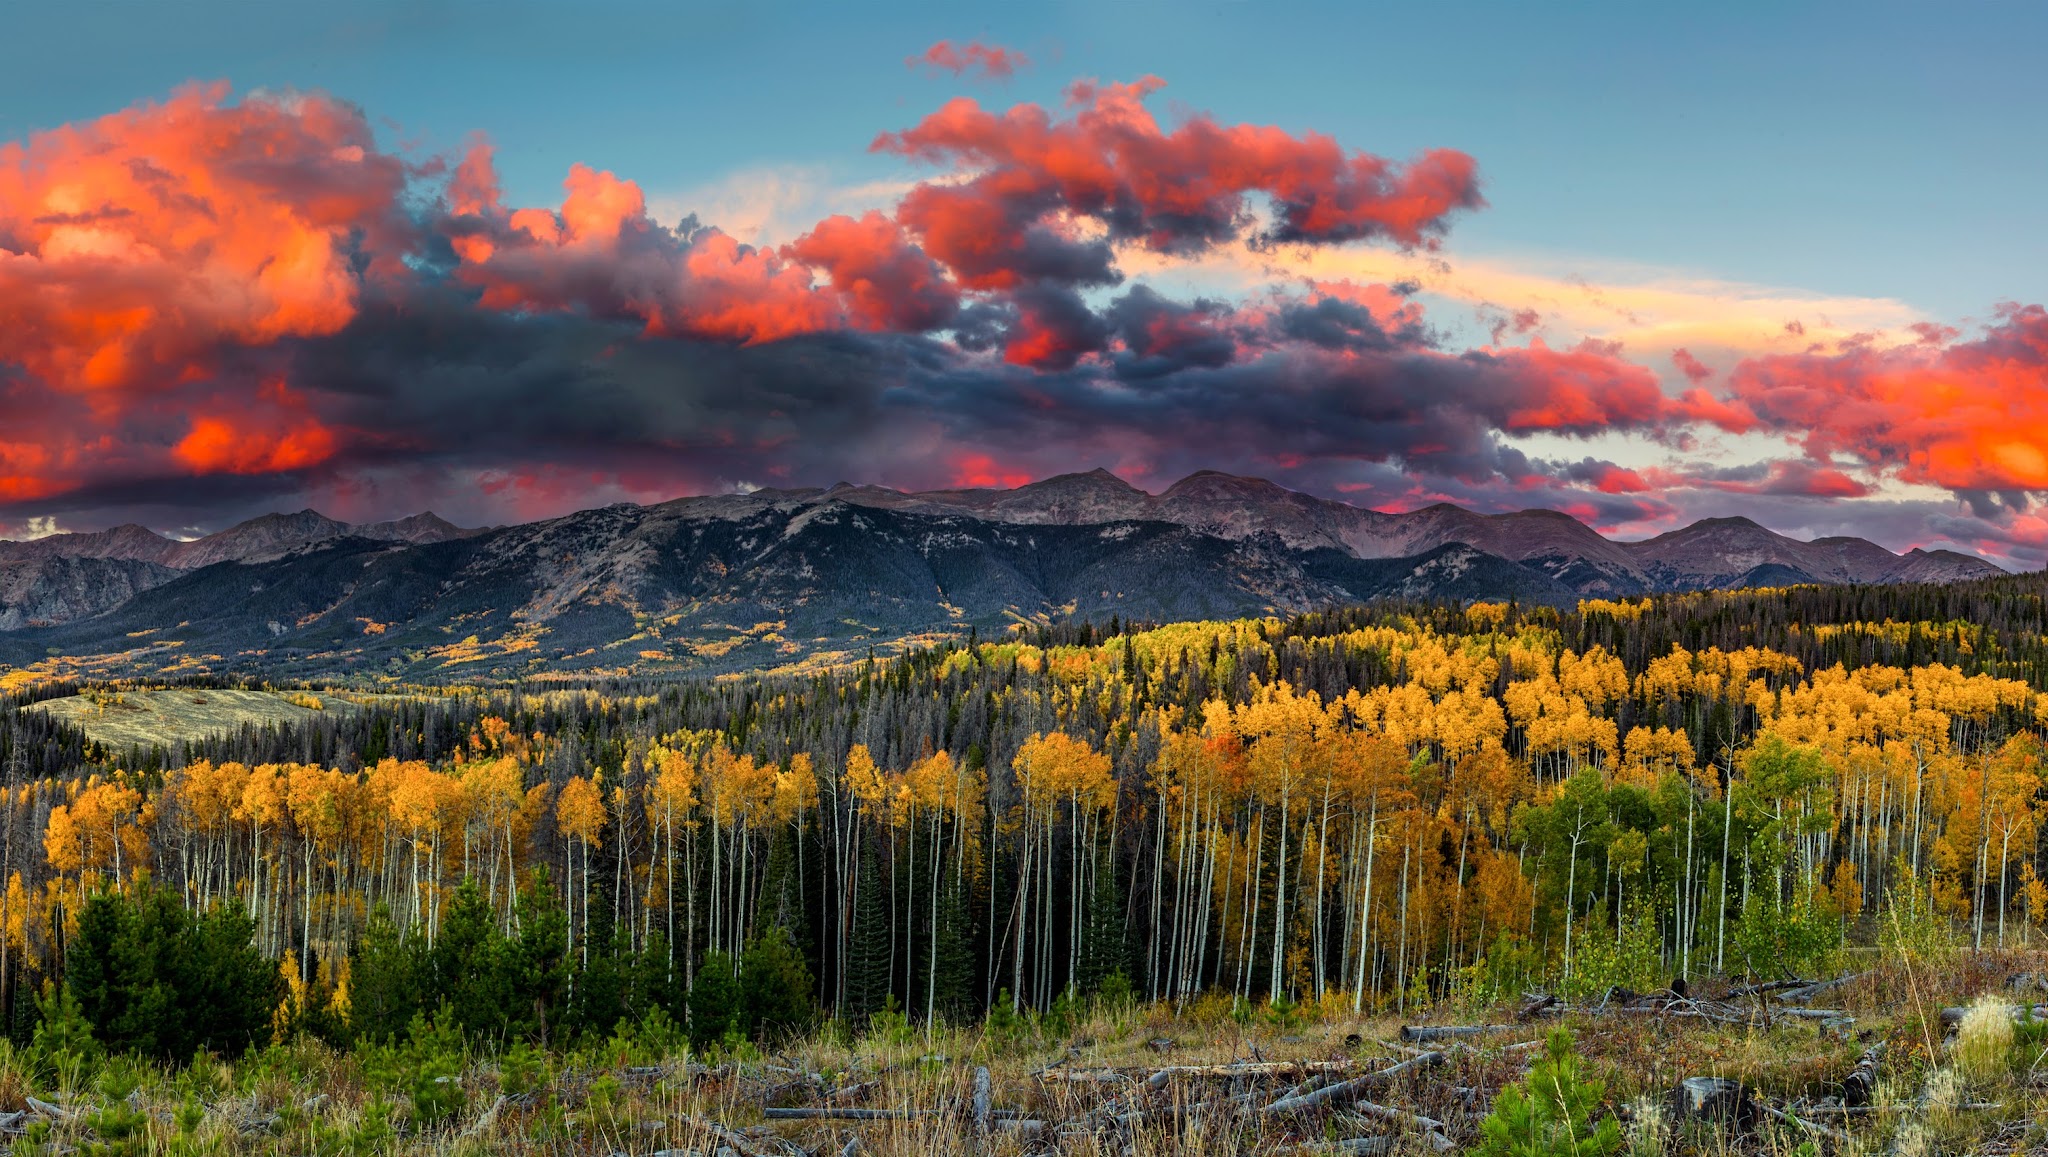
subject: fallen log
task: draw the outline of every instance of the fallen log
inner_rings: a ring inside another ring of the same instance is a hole
[[[1370,1136],[1337,1140],[1309,1142],[1297,1145],[1279,1147],[1268,1151],[1276,1156],[1295,1157],[1385,1157],[1395,1152],[1400,1139],[1391,1135]]]
[[[1219,1065],[1172,1066],[1155,1071],[1144,1082],[1153,1090],[1164,1089],[1174,1078],[1207,1078],[1224,1079],[1281,1075],[1303,1075],[1346,1071],[1357,1068],[1360,1061],[1348,1060],[1316,1062],[1308,1061],[1247,1062]]]
[[[1786,992],[1779,998],[1785,1001],[1802,1002],[1811,999],[1815,996],[1872,975],[1867,971],[1862,973],[1849,974],[1829,980],[1812,983]]]
[[[1408,1042],[1421,1042],[1481,1035],[1492,1032],[1520,1030],[1520,1026],[1504,1024],[1487,1024],[1468,1026],[1428,1026],[1402,1025],[1399,1035],[1401,1040]]]
[[[902,1120],[951,1117],[959,1115],[955,1110],[936,1108],[897,1108],[887,1109],[840,1107],[770,1107],[762,1110],[765,1120],[835,1120],[860,1121]],[[988,1120],[1022,1119],[1025,1114],[1016,1110],[989,1109],[987,1113]]]
[[[1379,1105],[1372,1102],[1359,1100],[1350,1107],[1354,1114],[1401,1126],[1419,1134],[1432,1149],[1438,1152],[1455,1151],[1456,1146],[1447,1135],[1447,1128],[1443,1122],[1405,1110]]]
[[[1886,1048],[1886,1043],[1880,1040],[1864,1051],[1848,1076],[1843,1079],[1839,1092],[1843,1106],[1860,1107],[1869,1105],[1873,1100],[1877,1085],[1877,1070]]]
[[[1749,984],[1730,989],[1719,998],[1729,1000],[1809,987],[1820,982],[1799,979],[1792,979]]]
[[[1443,1064],[1446,1059],[1441,1052],[1429,1052],[1379,1071],[1298,1095],[1284,1097],[1265,1106],[1260,1112],[1269,1116],[1302,1111],[1327,1105],[1343,1104],[1357,1100],[1367,1091],[1410,1072]]]
[[[1850,1139],[1847,1134],[1810,1121],[1803,1120],[1789,1113],[1766,1104],[1759,1103],[1759,1107],[1772,1118],[1817,1134],[1827,1138],[1838,1145],[1847,1145]]]
[[[2029,1011],[2033,1020],[2048,1020],[2048,1005],[2019,1006],[2012,1005],[2005,1008],[2013,1021],[2027,1020]],[[1940,1022],[1945,1029],[1958,1027],[1971,1009],[1965,1007],[1945,1007],[1940,1012]]]

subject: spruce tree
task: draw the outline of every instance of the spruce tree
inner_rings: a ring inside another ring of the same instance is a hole
[[[517,899],[518,935],[507,944],[504,960],[510,1006],[509,1019],[511,1030],[545,1043],[565,1029],[564,1006],[567,998],[569,975],[566,917],[543,869]]]
[[[857,1026],[864,1026],[870,1016],[883,1009],[892,989],[889,961],[891,930],[886,895],[887,881],[873,847],[863,849],[856,888],[854,927],[851,932],[847,969],[847,1005],[843,1013]]]
[[[813,978],[787,928],[772,925],[757,935],[746,947],[739,967],[745,1020],[744,1031],[753,1036],[778,1037],[803,1030],[813,1018],[814,1007],[810,997]]]
[[[744,1031],[744,997],[734,961],[726,952],[714,950],[705,953],[688,996],[689,1025],[688,1034],[694,1048],[703,1049],[724,1040],[730,1031]]]
[[[350,959],[348,991],[348,1024],[358,1040],[384,1040],[394,1035],[421,1010],[426,968],[422,938],[404,939],[384,904],[377,905]]]
[[[933,1003],[937,1014],[957,1023],[965,1023],[975,1012],[973,948],[970,933],[971,928],[965,885],[949,876],[940,890],[938,925],[930,939],[930,951],[936,958],[932,963],[935,967]]]

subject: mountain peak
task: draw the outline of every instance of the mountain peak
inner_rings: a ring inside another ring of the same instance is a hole
[[[1184,498],[1219,498],[1224,497],[1247,498],[1253,496],[1290,496],[1296,493],[1265,478],[1236,475],[1214,470],[1200,470],[1186,476],[1169,487],[1161,496],[1165,499]]]

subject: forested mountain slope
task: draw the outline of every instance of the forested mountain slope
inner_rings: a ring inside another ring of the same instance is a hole
[[[1161,622],[1296,613],[1381,598],[1510,600],[1568,606],[1581,597],[1734,586],[1969,578],[2000,573],[1987,562],[1943,552],[1896,555],[1864,540],[1792,541],[1745,520],[1717,520],[1642,543],[1611,542],[1570,516],[1545,510],[1483,517],[1448,505],[1389,515],[1285,490],[1265,481],[1201,472],[1154,496],[1099,470],[1008,489],[903,493],[853,486],[681,499],[653,506],[619,505],[525,525],[468,533],[430,517],[356,528],[306,512],[256,521],[194,543],[171,543],[134,528],[0,546],[0,662],[53,676],[244,672],[284,678],[498,681],[543,672],[673,674],[816,669],[944,638],[1075,619]]]

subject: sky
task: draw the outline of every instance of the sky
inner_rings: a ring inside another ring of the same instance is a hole
[[[302,506],[360,522],[430,510],[474,526],[721,490],[866,482],[909,488],[1004,485],[1102,465],[1155,492],[1195,469],[1227,469],[1374,508],[1562,509],[1625,538],[1737,513],[1798,537],[1858,533],[1894,549],[1947,546],[2033,570],[2048,558],[2048,233],[2036,221],[2048,182],[2040,6],[1240,3],[974,4],[84,3],[14,5],[9,67],[0,73],[0,536],[138,522],[181,535]]]

